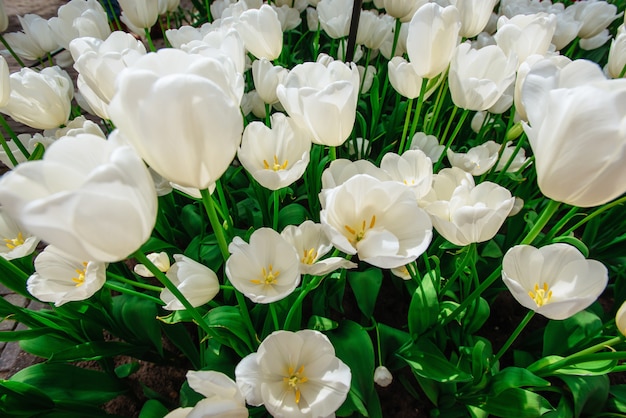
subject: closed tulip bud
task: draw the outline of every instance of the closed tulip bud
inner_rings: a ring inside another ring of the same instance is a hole
[[[70,42],[74,39],[82,37],[91,37],[103,40],[107,38],[111,33],[107,15],[101,4],[96,0],[72,0],[58,9],[58,17],[53,17],[49,19],[49,24],[54,38],[64,49],[69,49]]]
[[[388,34],[393,33],[394,21],[389,15],[377,15],[371,11],[362,11],[361,14],[357,34],[356,44],[361,44],[372,50],[379,49]]]
[[[382,387],[386,387],[390,385],[393,381],[393,377],[390,371],[386,367],[382,366],[378,366],[375,370],[374,375],[374,380],[376,384]]]
[[[264,58],[271,60],[277,59],[282,50],[283,42],[283,34],[280,21],[276,12],[270,6],[265,4],[259,9],[249,9],[242,13],[236,25],[237,30],[242,39],[246,49],[253,55],[258,58]]]
[[[435,3],[429,3],[417,9],[409,25],[407,44],[407,51],[410,61],[418,75],[423,78],[432,78],[445,71],[450,63],[456,47],[459,43],[459,32],[461,25],[459,10],[455,6],[442,7]]]
[[[412,17],[416,12],[419,8],[428,3],[428,0],[383,0],[382,3],[383,7],[387,13],[391,16],[404,22],[410,21]]]
[[[273,104],[279,101],[276,92],[276,87],[281,83],[288,74],[288,70],[280,66],[274,66],[271,62],[263,58],[253,62],[252,67],[252,72],[254,84],[257,92],[263,101],[268,104]]]
[[[298,10],[287,5],[283,5],[278,7],[272,3],[271,8],[276,12],[281,25],[281,29],[283,32],[294,29],[299,26],[302,20],[300,16],[300,12]]]
[[[180,0],[158,0],[159,8],[159,14],[164,14],[174,12],[176,11],[180,4]]]
[[[309,62],[295,66],[286,77],[284,82],[277,87],[277,96],[289,115],[298,123],[310,132],[314,143],[330,146],[341,146],[349,136],[353,128],[356,116],[356,108],[360,83],[358,68],[354,63],[348,64],[338,61],[333,61],[327,65]]]
[[[422,78],[416,73],[414,67],[402,57],[393,57],[388,63],[388,73],[389,81],[392,86],[398,93],[404,97],[411,99],[417,98],[420,94],[422,82]]]
[[[330,38],[337,39],[348,36],[350,25],[353,4],[352,0],[321,0],[317,6],[317,10],[321,27]]]
[[[544,195],[554,200],[581,207],[597,206],[612,200],[626,192],[626,166],[622,161],[626,156],[626,134],[623,128],[626,114],[626,79],[590,81],[577,85],[572,82],[573,76],[567,74],[575,73],[584,76],[584,71],[574,71],[585,67],[575,61],[561,72],[560,80],[555,77],[553,67],[536,65],[527,76],[522,91],[522,99],[528,115],[528,123],[523,125],[534,154],[538,185]],[[561,88],[554,87],[555,79],[560,82]],[[554,88],[546,88],[550,83]]]
[[[42,160],[25,162],[3,176],[0,182],[0,202],[5,210],[30,232],[75,258],[84,261],[116,262],[124,259],[139,248],[150,236],[156,220],[157,202],[153,181],[145,165],[130,146],[122,145],[120,140],[114,134],[107,140],[89,134],[60,138],[48,148]]]
[[[151,28],[157,21],[159,14],[159,0],[118,0],[122,11],[121,20],[126,23],[136,27],[136,28],[147,29]]]
[[[449,86],[453,102],[457,106],[465,109],[478,111],[488,109],[495,104],[514,80],[517,63],[515,56],[507,56],[498,46],[492,45],[477,50],[472,48],[468,42],[458,46],[451,63],[449,75]]]
[[[170,181],[182,186],[205,189],[217,181],[234,159],[243,131],[243,122],[240,109],[241,96],[243,92],[243,79],[235,70],[231,61],[213,59],[173,49],[163,49],[156,53],[148,54],[138,60],[118,77],[118,90],[109,106],[109,112],[114,123],[152,169]]]
[[[38,60],[48,53],[31,37],[23,32],[11,32],[3,35],[5,40],[19,57],[25,60]]]
[[[611,78],[620,78],[624,77],[624,69],[626,66],[626,32],[620,32],[612,42],[609,52],[608,62],[605,71]]]
[[[219,291],[219,281],[215,273],[207,267],[181,254],[174,255],[175,263],[168,269],[166,274],[168,278],[194,307],[200,306],[208,302],[214,298]],[[160,297],[166,304],[163,309],[172,310],[184,310],[185,308],[181,302],[167,289],[163,289],[160,294]]]
[[[52,35],[52,31],[47,20],[35,14],[27,14],[24,16],[18,16],[19,21],[25,34],[37,43],[41,49],[47,53],[51,52],[59,48],[59,45]]]
[[[70,114],[73,91],[73,84],[66,72],[55,66],[44,68],[40,73],[29,68],[23,68],[18,72],[10,75],[10,98],[5,107],[1,108],[0,112],[4,113],[21,123],[37,129],[46,129],[57,128],[67,122]]]

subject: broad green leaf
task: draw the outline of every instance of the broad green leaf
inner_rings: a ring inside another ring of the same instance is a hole
[[[330,319],[320,316],[312,315],[309,320],[307,326],[308,329],[312,329],[320,331],[329,331],[337,328],[339,325],[338,323]]]
[[[484,399],[469,401],[468,403],[474,405],[492,415],[498,417],[508,418],[512,417],[519,418],[537,418],[554,409],[547,400],[538,394],[527,390],[515,388],[505,390],[496,396],[489,396]]]
[[[411,368],[414,373],[422,377],[442,383],[449,382],[466,382],[474,379],[471,375],[461,370],[453,364],[441,353],[429,347],[420,347],[417,345],[413,345],[404,349],[397,355],[405,361]]]
[[[551,374],[561,376],[565,375],[578,376],[601,376],[609,373],[618,365],[618,360],[605,359],[607,360],[586,361],[561,368]]]
[[[406,332],[378,322],[378,336],[380,343],[381,356],[383,360],[384,365],[391,370],[395,370],[405,366],[405,363],[398,358],[395,354],[400,350],[400,348],[411,341],[410,335]]]
[[[437,322],[439,311],[439,304],[437,292],[433,283],[435,271],[424,274],[422,281],[413,294],[409,308],[408,319],[408,325],[411,336],[416,339],[429,328]]]
[[[560,379],[563,380],[569,389],[574,401],[574,416],[577,417],[584,413],[594,413],[600,411],[604,405],[609,395],[609,379],[607,375],[599,376],[560,376]]]
[[[43,328],[38,328],[34,329],[15,331],[6,331],[0,332],[0,341],[6,342],[26,340],[53,333],[54,331],[49,329]]]
[[[242,318],[239,308],[234,306],[222,306],[210,310],[204,317],[205,321],[211,330],[210,336],[222,344],[232,348],[242,357],[244,357],[254,351],[254,345],[250,338],[247,327]]]
[[[61,362],[82,361],[99,360],[103,358],[121,355],[129,355],[136,354],[146,351],[145,347],[129,344],[124,342],[108,341],[110,342],[99,341],[79,344],[57,351],[53,352],[49,359],[53,362]]]
[[[602,329],[602,320],[596,315],[588,311],[581,311],[569,318],[561,321],[550,320],[546,327],[544,333],[544,339],[543,356],[552,355],[566,355],[576,351],[576,347],[581,343],[589,340],[599,334]]]
[[[54,402],[44,391],[30,384],[14,381],[6,380],[0,382],[0,412],[14,414],[14,416],[31,416],[54,408]]]
[[[561,236],[553,238],[552,242],[557,243],[566,243],[571,245],[578,249],[584,256],[585,258],[589,257],[589,250],[587,246],[581,241],[573,236]]]
[[[514,367],[508,367],[493,376],[490,385],[490,394],[497,396],[506,390],[513,388],[530,387],[546,387],[550,386],[550,382],[539,377],[538,377],[526,369]]]
[[[59,352],[70,349],[76,346],[76,341],[56,334],[45,335],[25,340],[21,340],[19,344],[21,349],[31,354],[45,358],[50,358]]]
[[[626,413],[626,384],[612,385],[609,392],[612,396],[607,402],[607,408],[608,410],[622,413]]]
[[[121,295],[113,298],[113,308],[117,315],[117,319],[121,321],[139,342],[152,343],[161,355],[163,351],[161,336],[160,325],[156,320],[158,313],[157,307],[155,303],[145,299],[127,295]]]
[[[198,351],[197,343],[193,341],[188,331],[183,324],[170,324],[172,325],[163,324],[162,329],[169,340],[189,359],[196,370],[201,368],[200,355]]]
[[[194,204],[186,204],[183,208],[180,214],[180,221],[182,226],[187,234],[191,237],[201,235],[204,225],[203,217],[199,210],[198,206]]]
[[[114,369],[116,376],[120,378],[124,378],[128,377],[140,369],[141,365],[137,362],[133,362],[129,363],[126,363],[119,366]]]
[[[59,400],[90,404],[101,404],[108,401],[125,392],[127,389],[123,383],[110,375],[98,371],[85,369],[67,364],[41,363],[29,367],[20,371],[11,377],[9,381],[22,382],[40,388],[45,388],[46,395],[55,401]]]
[[[153,399],[149,399],[143,406],[139,414],[139,418],[162,418],[169,413],[169,410],[162,404],[158,401]]]
[[[461,320],[466,334],[473,334],[482,328],[484,324],[488,319],[490,315],[490,309],[489,304],[484,298],[480,297],[473,301],[461,315]]]
[[[305,220],[310,219],[310,215],[305,207],[297,203],[291,203],[280,209],[279,214],[279,230],[283,229],[288,225],[298,225],[304,222]]]
[[[376,300],[381,286],[383,277],[381,269],[368,269],[364,271],[348,271],[347,275],[347,279],[354,293],[358,306],[361,311],[367,318],[371,318],[376,304]]]

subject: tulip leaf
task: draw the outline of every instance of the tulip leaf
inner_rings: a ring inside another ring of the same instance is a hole
[[[582,362],[558,369],[551,374],[555,375],[590,376],[597,376],[604,375],[611,372],[618,364],[618,360],[605,359],[607,360],[599,360]]]
[[[14,331],[6,331],[0,332],[0,341],[5,342],[26,340],[49,334],[55,331],[45,328],[36,328],[38,329],[33,329]]]
[[[492,379],[490,383],[490,392],[493,396],[497,396],[508,389],[526,387],[546,387],[550,386],[550,382],[535,375],[526,369],[515,367],[508,367],[496,374]]]
[[[324,332],[325,331],[329,331],[337,328],[339,325],[338,323],[330,319],[320,316],[314,315],[309,318],[307,328],[316,330]]]
[[[608,410],[610,410],[622,413],[626,413],[626,384],[612,385],[609,392],[612,396],[607,402]]]
[[[376,304],[376,300],[381,286],[383,277],[381,269],[368,269],[364,271],[348,271],[347,276],[348,281],[354,293],[358,306],[361,311],[367,318],[371,318]]]
[[[121,342],[111,341],[107,342],[101,341],[95,342],[88,342],[68,347],[62,350],[53,352],[49,360],[54,362],[73,361],[84,361],[99,360],[103,358],[124,355],[138,354],[145,351],[144,347]]]
[[[485,399],[479,398],[470,399],[467,403],[475,406],[492,415],[499,417],[534,418],[539,417],[548,412],[555,410],[547,400],[538,394],[525,389],[515,388],[510,388],[502,392],[496,396],[489,396]]]
[[[200,212],[198,206],[194,204],[188,204],[183,207],[180,214],[180,221],[182,226],[187,234],[191,237],[200,235],[205,227],[203,217]]]
[[[302,223],[306,220],[311,218],[310,214],[305,207],[301,205],[296,203],[292,203],[280,209],[279,214],[278,229],[280,230],[284,229],[288,225],[298,225]]]
[[[34,161],[42,159],[43,156],[45,152],[45,148],[43,144],[39,142],[35,144],[35,148],[31,153],[29,159],[28,157],[28,161]]]
[[[117,377],[120,378],[126,378],[128,377],[140,369],[141,365],[139,362],[132,362],[130,363],[126,363],[116,367],[114,371]]]
[[[152,343],[159,353],[162,355],[163,351],[160,326],[159,321],[155,320],[158,314],[157,306],[152,301],[128,295],[121,295],[113,298],[113,314],[117,320],[123,324],[135,339],[142,343]]]
[[[169,410],[162,404],[157,400],[150,398],[143,406],[139,414],[139,418],[162,418],[169,413]]]
[[[466,334],[472,334],[478,331],[485,323],[489,319],[490,311],[489,303],[483,298],[479,297],[478,299],[474,300],[462,314],[462,320]]]
[[[588,311],[581,311],[571,317],[561,321],[551,320],[545,328],[543,339],[543,356],[552,355],[566,355],[576,351],[576,347],[587,342],[596,336],[601,332],[603,324],[601,319],[596,315]]]
[[[108,401],[125,392],[127,389],[121,381],[111,375],[66,364],[40,363],[29,367],[20,371],[11,377],[10,381],[25,383],[40,388],[45,388],[47,396],[55,401],[69,401],[79,404],[101,404]]]
[[[555,243],[564,243],[569,244],[575,247],[583,254],[585,258],[589,257],[589,250],[587,246],[581,241],[573,236],[559,236],[561,237],[556,237],[551,240]]]
[[[421,283],[417,288],[413,294],[409,308],[408,317],[408,325],[411,336],[416,339],[438,321],[439,307],[438,295],[433,282],[436,272],[432,271],[423,276]]]
[[[210,335],[220,343],[232,348],[240,357],[244,357],[254,351],[252,342],[249,334],[238,307],[232,306],[221,306],[211,310],[203,317],[211,330]]]
[[[378,336],[380,343],[381,356],[383,360],[383,364],[390,370],[395,370],[405,366],[405,364],[395,355],[400,349],[403,346],[411,341],[410,334],[406,332],[378,322]]]
[[[20,340],[20,348],[26,352],[44,358],[50,358],[55,355],[55,353],[70,349],[76,345],[76,341],[64,337],[56,334],[51,335],[45,335],[25,340]]]
[[[410,366],[414,374],[442,383],[451,382],[466,382],[474,379],[471,375],[463,371],[446,359],[444,355],[431,343],[424,339],[420,339],[417,343],[403,349],[398,355],[401,358]]]
[[[200,356],[197,345],[192,339],[188,331],[183,324],[173,324],[169,325],[163,324],[162,329],[167,337],[191,362],[195,369],[200,369],[201,365]]]
[[[8,380],[0,381],[0,412],[24,416],[30,416],[50,410],[54,409],[54,402],[46,393],[34,386],[26,383]]]
[[[574,404],[574,416],[578,417],[582,414],[587,413],[592,414],[602,409],[608,397],[610,387],[608,375],[602,375],[600,376],[560,376],[560,379],[563,380],[570,390],[569,392],[573,398]]]

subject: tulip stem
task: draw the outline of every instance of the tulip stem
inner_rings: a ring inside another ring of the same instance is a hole
[[[107,272],[107,277],[113,280],[124,283],[129,284],[135,287],[157,292],[159,292],[163,290],[161,287],[149,285],[126,278],[122,276],[117,275],[113,273]]]
[[[414,100],[413,98],[409,98],[407,102],[407,105],[405,119],[400,145],[398,151],[399,154],[402,154],[404,147],[405,141],[407,134],[410,120],[413,106],[413,102]]]
[[[417,125],[420,118],[425,96],[429,79],[423,77],[422,82],[420,89],[420,93],[418,97],[418,100],[412,125],[411,124],[411,129],[406,146],[406,149],[401,149],[402,153],[409,149],[411,145],[412,139],[417,129]]]
[[[156,52],[156,49],[151,36],[150,32],[150,28],[144,28],[144,31],[146,39],[148,43],[149,48],[151,52]]]
[[[456,125],[455,128],[446,144],[444,149],[442,153],[434,167],[433,171],[437,172],[444,158],[447,154],[447,151],[450,147],[464,123],[469,113],[470,110],[464,109],[461,115],[460,119]],[[444,142],[447,135],[449,129],[454,119],[454,117],[458,108],[455,106],[453,110],[440,142]]]
[[[336,160],[337,156],[336,155],[336,147],[331,146],[330,148],[329,146],[329,159],[331,162],[335,160]]]
[[[205,0],[205,7],[207,15],[207,18],[209,23],[213,21],[212,15],[210,9],[210,0]]]
[[[446,283],[439,293],[441,295],[445,295],[446,292],[469,263],[474,259],[477,252],[475,243],[471,243],[463,249],[466,253],[460,265],[455,270],[453,274],[446,282]]]
[[[548,205],[544,209],[539,217],[531,229],[523,240],[520,244],[523,245],[527,245],[531,244],[540,233],[545,226],[551,218],[558,210],[561,203],[550,199]]]
[[[224,261],[228,259],[230,254],[228,250],[228,245],[226,241],[224,232],[222,224],[219,221],[214,204],[212,197],[208,189],[201,189],[200,192],[202,197],[202,201],[214,232]]]
[[[7,49],[11,54],[18,64],[22,67],[26,67],[26,66],[19,56],[17,55],[9,44],[5,39],[3,35],[1,33],[0,35],[0,41]]]
[[[619,205],[626,203],[626,196],[623,197],[605,205],[599,208],[570,228],[562,235],[568,235],[583,225],[607,210]]]
[[[273,220],[272,218],[273,223],[272,225],[274,230],[278,232],[279,211],[279,190],[275,190],[272,192],[273,200]]]
[[[538,376],[546,376],[564,367],[585,361],[585,356],[587,356],[605,348],[609,348],[624,341],[624,336],[620,335],[609,340],[602,342],[561,359],[544,367],[539,367],[538,369],[532,365],[527,369]],[[606,353],[609,354],[621,354],[623,357],[623,353]],[[586,361],[592,361],[594,359],[590,359]]]
[[[177,287],[173,284],[169,278],[155,266],[152,262],[141,250],[137,250],[132,256],[139,262],[145,266],[181,303],[190,314],[197,324],[208,334],[210,334],[211,329],[197,309],[193,306]]]
[[[526,315],[518,325],[517,327],[504,344],[495,356],[493,362],[496,363],[508,349],[520,334],[533,317],[536,312],[532,310],[529,310]]]
[[[30,158],[30,154],[26,148],[22,143],[13,130],[8,124],[2,114],[0,114],[0,124],[5,130],[9,135],[25,158],[28,159]]]
[[[291,323],[296,312],[299,307],[301,306],[304,299],[308,294],[308,293],[317,288],[325,276],[314,276],[309,283],[300,290],[300,293],[295,301],[291,306],[286,317],[283,328],[285,330],[290,330]]]
[[[4,136],[0,132],[0,144],[7,155],[7,156],[15,168],[19,164],[11,150]]]
[[[278,318],[276,311],[275,305],[272,303],[270,303],[269,306],[270,315],[271,315],[273,322],[275,332],[276,331],[280,330],[280,328]]]
[[[148,300],[155,303],[160,306],[166,305],[161,299],[143,293],[114,284],[109,282],[105,282],[104,287],[117,292],[126,294]]]

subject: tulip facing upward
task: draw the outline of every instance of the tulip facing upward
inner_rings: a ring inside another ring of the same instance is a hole
[[[504,282],[515,298],[521,305],[551,319],[560,320],[565,319],[583,310],[593,303],[604,290],[608,281],[608,271],[603,264],[595,260],[588,260],[574,247],[568,244],[556,243],[538,249],[529,245],[521,245],[515,246],[508,251],[503,258],[502,277]]]
[[[157,202],[153,181],[146,167],[130,146],[120,144],[119,139],[113,134],[108,141],[92,134],[82,134],[75,137],[63,137],[52,144],[47,150],[43,160],[24,162],[0,179],[0,202],[6,211],[16,219],[29,231],[73,257],[82,260],[110,262],[120,261],[138,249],[150,237],[156,220]]]
[[[360,81],[358,69],[354,63],[348,64],[338,61],[334,61],[327,64],[309,62],[295,66],[289,73],[282,84],[277,86],[277,96],[289,115],[311,133],[313,143],[330,146],[341,146],[352,131],[356,117],[356,110]]]
[[[220,60],[186,53],[176,49],[162,49],[158,53],[148,54],[138,60],[118,77],[118,90],[109,106],[109,112],[114,123],[151,168],[171,182],[187,187],[206,189],[218,180],[233,160],[241,140],[243,124],[239,106],[243,87],[243,80],[229,60]]]

